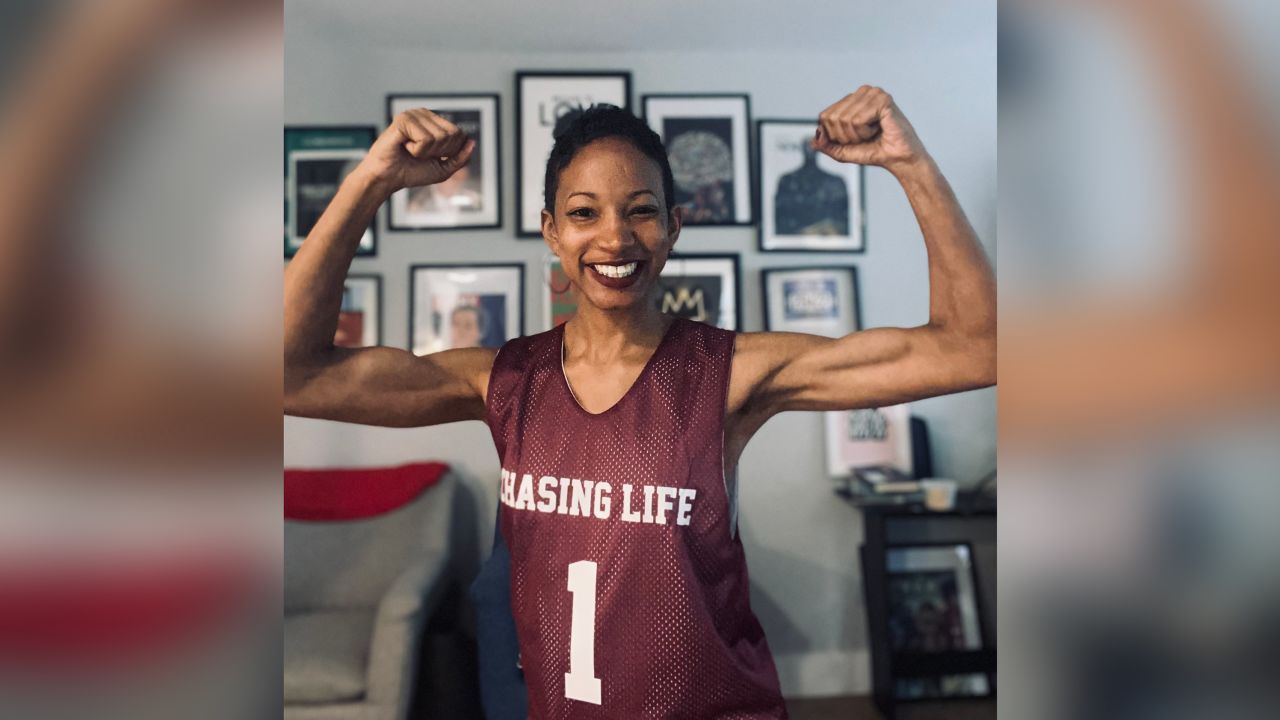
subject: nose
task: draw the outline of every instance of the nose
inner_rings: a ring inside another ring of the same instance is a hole
[[[616,212],[611,212],[606,214],[604,221],[599,227],[599,231],[597,239],[600,247],[612,253],[616,253],[634,244],[636,239],[623,214]]]

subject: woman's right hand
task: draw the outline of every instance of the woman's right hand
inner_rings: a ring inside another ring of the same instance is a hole
[[[367,174],[389,194],[403,188],[435,184],[445,180],[467,164],[477,144],[451,122],[424,108],[420,108],[399,113],[371,147],[359,170]]]

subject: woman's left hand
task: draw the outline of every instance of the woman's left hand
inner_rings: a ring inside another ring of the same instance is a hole
[[[927,152],[910,124],[888,93],[877,87],[863,86],[856,91],[825,109],[819,116],[819,126],[812,144],[814,148],[840,162],[880,166],[893,171],[916,163],[927,158]]]

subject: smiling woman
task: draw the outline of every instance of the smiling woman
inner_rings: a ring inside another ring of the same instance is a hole
[[[550,331],[509,340],[499,348],[455,349],[418,356],[392,348],[337,349],[332,343],[342,285],[362,229],[390,194],[405,187],[443,182],[466,164],[475,145],[455,125],[425,109],[400,113],[343,185],[286,271],[286,413],[383,425],[420,426],[472,419],[487,423],[502,465],[501,538],[510,552],[511,604],[532,717],[786,717],[772,653],[750,604],[744,549],[736,530],[736,464],[744,446],[767,419],[785,410],[847,410],[893,404],[994,383],[994,286],[988,264],[950,188],[888,93],[866,86],[824,110],[810,148],[839,162],[880,165],[904,186],[925,237],[930,265],[930,323],[916,328],[878,328],[835,339],[797,333],[741,333],[662,313],[654,290],[682,229],[682,209],[674,204],[672,170],[660,139],[644,122],[616,106],[595,106],[562,117],[547,167],[540,230],[579,298],[576,314]]]

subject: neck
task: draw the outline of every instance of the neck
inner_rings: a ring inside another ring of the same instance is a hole
[[[650,302],[641,302],[631,308],[616,310],[601,310],[584,303],[580,305],[574,316],[566,322],[564,330],[565,356],[584,360],[589,364],[609,364],[635,354],[646,356],[657,347],[674,318],[656,311]]]

